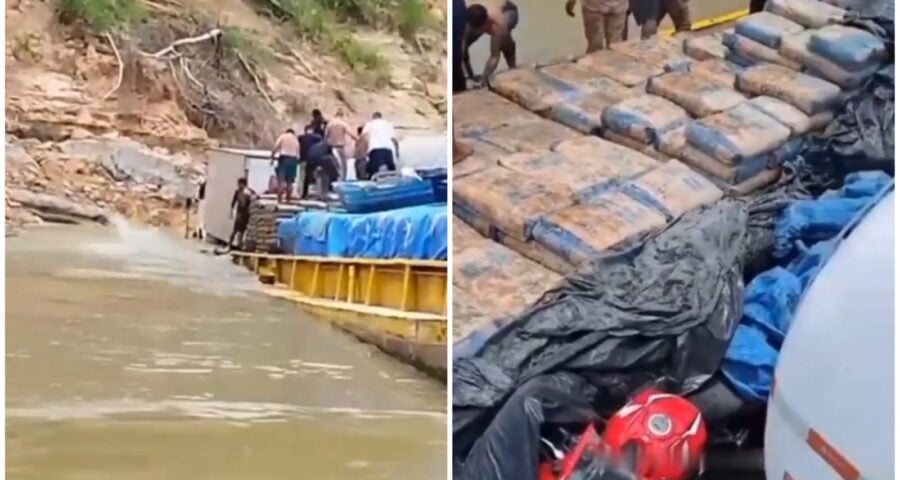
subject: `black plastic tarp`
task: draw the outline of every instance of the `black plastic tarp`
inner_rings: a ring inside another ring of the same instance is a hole
[[[540,376],[564,371],[569,374],[566,398],[581,398],[600,413],[617,410],[638,387],[666,378],[671,390],[685,394],[698,388],[715,373],[741,315],[743,292],[743,266],[748,247],[749,207],[742,201],[725,201],[700,212],[690,213],[644,244],[618,255],[595,259],[567,277],[559,287],[547,293],[541,303],[490,339],[476,358],[457,359],[454,364],[454,449],[464,461],[461,478],[499,479],[536,478],[539,442],[534,425],[547,425],[562,393],[549,393]],[[521,393],[535,382],[542,386],[540,397]]]

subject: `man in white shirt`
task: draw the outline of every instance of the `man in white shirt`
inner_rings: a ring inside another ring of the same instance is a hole
[[[396,151],[396,159],[399,160],[399,145],[393,125],[383,119],[381,113],[377,112],[373,114],[372,120],[367,123],[363,129],[363,133],[368,145],[368,162],[366,170],[370,177],[382,170],[392,171],[396,171],[395,156]]]

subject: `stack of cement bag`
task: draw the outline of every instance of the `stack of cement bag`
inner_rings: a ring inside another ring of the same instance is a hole
[[[243,248],[248,251],[271,253],[278,251],[278,243],[277,220],[294,216],[300,209],[296,207],[279,205],[275,202],[258,199],[251,204],[251,212]]]
[[[761,12],[742,18],[737,22],[733,32],[725,33],[722,42],[728,49],[725,59],[743,66],[748,66],[762,62],[772,63],[796,70],[802,70],[802,65],[795,61],[781,55],[779,48],[784,37],[798,34],[804,31],[804,26],[770,12]]]
[[[591,135],[562,141],[547,150],[538,150],[503,156],[495,163],[454,179],[454,213],[480,233],[557,273],[564,274],[592,257],[628,244],[633,240],[665,226],[667,222],[691,209],[714,202],[723,195],[715,185],[680,162],[673,160],[662,164],[632,149]]]
[[[561,279],[559,275],[519,255],[502,245],[489,241],[454,216],[453,235],[454,259],[453,263],[454,315],[454,341],[466,336],[472,331],[491,326],[499,328],[537,300]]]
[[[877,36],[858,28],[838,24],[848,12],[843,9],[818,0],[773,0],[767,3],[767,11],[747,16],[738,21],[733,31],[724,33],[721,40],[726,49],[724,58],[734,63],[747,67],[760,63],[771,63],[807,73],[835,84],[844,89],[852,89],[858,87],[884,64],[887,54],[885,45]],[[685,43],[685,51],[700,60],[717,57],[719,52],[710,39],[691,39]]]

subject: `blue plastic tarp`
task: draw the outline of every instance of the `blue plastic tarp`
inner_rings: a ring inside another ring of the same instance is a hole
[[[794,314],[801,297],[837,247],[840,234],[860,218],[869,207],[878,201],[885,190],[894,181],[887,174],[878,171],[855,173],[847,176],[843,188],[828,192],[814,200],[800,200],[792,203],[779,216],[775,227],[776,256],[782,264],[759,275],[751,281],[745,292],[743,316],[724,358],[721,369],[725,377],[740,396],[747,401],[765,402],[771,392],[775,367],[780,349],[793,320]]]
[[[298,255],[355,258],[362,258],[443,260],[447,258],[448,246],[448,210],[446,204],[434,204],[366,214],[355,214],[318,211],[303,212],[279,225],[278,230],[279,244],[284,252]]]

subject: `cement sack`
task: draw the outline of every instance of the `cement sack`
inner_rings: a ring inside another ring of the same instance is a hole
[[[607,253],[618,247],[622,247],[646,234],[665,227],[666,219],[663,214],[622,193],[613,193],[590,205],[576,205],[542,217],[534,228],[535,241],[552,251],[566,258],[574,265],[580,265],[594,257]]]
[[[803,26],[785,18],[767,11],[763,11],[743,17],[736,22],[735,29],[736,34],[754,41],[772,49],[778,49],[783,36],[797,34],[804,30]]]
[[[824,112],[811,116],[804,113],[797,108],[783,101],[772,97],[765,96],[761,96],[748,101],[748,104],[767,114],[789,128],[793,137],[801,136],[811,131],[817,131],[823,129],[835,116],[830,112]]]
[[[824,80],[777,65],[761,64],[749,68],[739,74],[737,78],[737,85],[739,90],[755,95],[768,95],[790,103],[805,113],[811,115],[825,111],[832,111],[840,105],[841,97],[841,89],[837,86]]]
[[[490,243],[490,241],[457,216],[453,214],[452,223],[452,246],[454,255],[466,249],[474,247],[479,247]]]
[[[452,334],[453,342],[456,343],[465,339],[471,334],[488,328],[488,327],[503,323],[502,319],[495,323],[488,312],[482,306],[475,304],[474,299],[465,291],[453,285],[453,309]]]
[[[636,179],[625,184],[621,190],[632,198],[664,214],[669,221],[680,216],[689,211],[702,206],[709,205],[722,198],[723,192],[709,180],[677,160],[670,160],[665,164],[642,175]]]
[[[687,138],[690,145],[718,160],[729,165],[736,165],[743,161],[777,149],[790,138],[791,130],[767,114],[749,105],[742,104],[726,111],[691,122],[687,128]]]
[[[586,201],[614,188],[619,180],[632,177],[640,172],[632,166],[624,163],[620,158],[613,157],[613,161],[604,161],[599,153],[592,156],[570,156],[555,152],[545,152],[541,153],[525,153],[508,156],[500,161],[501,165],[513,171],[529,176],[535,181],[551,185],[559,191],[570,191],[573,201],[580,202]]]
[[[657,147],[660,152],[669,157],[679,159],[683,158],[684,149],[687,144],[687,140],[686,131],[689,124],[686,124],[668,131],[661,135],[658,142]]]
[[[565,102],[554,107],[547,116],[551,119],[581,132],[589,134],[597,134],[602,127],[602,112],[608,107],[624,99],[634,95],[629,89],[611,80],[600,77],[592,85],[592,90],[586,93],[579,98]],[[599,87],[605,83],[604,88]]]
[[[494,92],[520,105],[527,110],[538,113],[548,110],[554,106],[565,101],[575,93],[575,89],[563,83],[554,81],[533,68],[517,68],[510,70],[504,71],[496,75],[491,82],[491,87]]]
[[[467,249],[454,255],[453,264],[454,274],[453,285],[465,294],[465,298],[484,313],[486,317],[503,322],[515,317],[518,313],[540,299],[544,292],[552,288],[560,280],[559,276],[526,259],[504,246],[490,242],[486,245]]]
[[[756,65],[760,63],[765,63],[760,61],[743,55],[729,48],[727,54],[726,52],[725,60],[736,65],[743,67],[748,67]]]
[[[816,29],[841,20],[844,16],[847,10],[816,0],[768,0],[766,3],[766,9],[772,13],[790,20],[805,27]]]
[[[614,188],[622,182],[635,177],[656,166],[657,163],[641,155],[636,155],[627,150],[596,137],[585,137],[578,140],[563,142],[556,147],[554,152],[540,155],[526,154],[508,157],[501,160],[501,164],[512,170],[527,174],[536,180],[561,185],[560,189],[571,188],[575,202],[589,202]]]
[[[480,171],[497,164],[496,158],[487,157],[479,153],[473,153],[471,156],[453,165],[452,170],[453,179],[458,179]]]
[[[886,60],[887,52],[885,44],[879,37],[861,29],[840,25],[830,25],[815,31],[810,40],[810,50],[845,69],[850,71],[870,68],[878,65]]]
[[[606,109],[603,113],[604,128],[647,144],[653,144],[661,133],[676,127],[690,120],[689,116],[685,110],[674,103],[659,96],[647,94],[626,99],[619,103]]]
[[[581,157],[590,159],[598,165],[594,167],[605,172],[608,177],[620,180],[633,178],[660,165],[650,157],[635,150],[594,136],[585,136],[580,138],[563,142],[554,147],[554,151],[569,157]],[[580,201],[591,201],[590,197],[582,195]]]
[[[668,161],[673,158],[664,153],[656,146],[647,146],[643,150],[639,151],[646,156],[655,160],[658,162],[663,163]]]
[[[561,141],[581,137],[580,133],[557,123],[542,118],[531,121],[490,130],[473,137],[483,142],[500,148],[509,153],[548,150]]]
[[[777,64],[798,71],[802,69],[802,65],[797,62],[784,57],[779,52],[776,48],[770,47],[736,33],[734,34],[728,34],[723,37],[723,43],[737,55],[726,55],[726,58],[744,66],[749,66],[756,63],[765,62]]]
[[[816,30],[810,30],[802,33],[784,38],[780,51],[782,55],[800,63],[805,67],[806,73],[822,78],[845,88],[853,88],[862,84],[880,68],[876,63],[867,68],[848,70],[829,60],[824,57],[813,52],[810,47],[811,39],[815,34]]]
[[[866,68],[848,70],[834,63],[822,56],[810,51],[806,56],[802,62],[806,72],[813,75],[829,81],[837,85],[846,89],[853,89],[861,86],[882,67],[878,64],[873,64]]]
[[[607,129],[602,132],[602,138],[647,157],[662,162],[670,159],[655,148],[654,144],[645,144],[632,138]]]
[[[464,141],[472,148],[473,154],[482,158],[487,159],[496,163],[497,159],[512,152],[507,147],[482,140],[480,137],[487,134],[483,133],[476,135],[473,133],[468,136],[463,137]],[[456,167],[454,164],[454,170]]]
[[[711,35],[704,35],[685,39],[683,47],[685,53],[695,60],[700,61],[715,59],[724,59],[728,48],[722,43],[721,39]]]
[[[743,102],[747,99],[734,89],[723,87],[699,75],[688,72],[667,74],[652,78],[648,85],[648,93],[657,95],[673,102],[683,108],[694,117],[705,117],[729,109]]]
[[[598,134],[602,128],[602,113],[604,109],[619,101],[622,97],[611,99],[605,95],[599,94],[591,94],[576,100],[565,102],[554,107],[547,115],[549,119],[583,133],[591,135]]]
[[[572,204],[570,192],[543,181],[536,181],[525,175],[511,171],[500,166],[496,166],[453,182],[453,203],[485,219],[492,226],[519,240],[528,241],[531,237],[531,230],[537,219],[544,215]]]
[[[652,65],[618,51],[612,50],[603,50],[582,56],[577,62],[577,64],[590,70],[596,74],[612,79],[627,87],[633,87],[645,82],[651,77],[665,73],[665,69],[661,67]]]
[[[560,275],[565,275],[572,271],[575,266],[571,264],[568,260],[545,248],[534,240],[524,241],[513,238],[500,231],[495,231],[492,238],[498,243],[507,247],[526,258],[551,271]]]
[[[607,92],[623,86],[617,82],[607,77],[600,76],[594,71],[580,64],[571,62],[566,62],[540,68],[540,72],[548,78],[576,87],[580,92],[589,93],[597,91]]]
[[[794,35],[785,36],[782,40],[781,46],[779,48],[779,52],[782,56],[798,63],[803,64],[805,59],[810,55],[809,42],[816,30],[806,30],[802,32]]]
[[[781,178],[782,172],[781,168],[769,168],[763,170],[749,178],[737,184],[733,185],[728,184],[720,186],[728,197],[740,197],[749,195],[774,184]]]
[[[736,80],[737,74],[743,71],[744,67],[726,60],[713,59],[694,63],[691,67],[691,72],[696,74],[723,87],[730,88],[736,88]]]
[[[574,267],[566,260],[533,241],[525,241],[513,237],[493,226],[483,217],[460,205],[456,202],[453,207],[453,215],[459,218],[479,234],[493,241],[510,249],[548,269],[561,275],[569,273]]]
[[[637,152],[643,152],[644,149],[648,147],[652,147],[652,145],[635,139],[625,135],[621,134],[609,129],[605,129],[601,133],[602,138],[616,144]]]
[[[734,165],[728,165],[687,143],[682,151],[681,161],[710,178],[718,180],[717,185],[736,185],[753,177],[770,166],[770,158],[766,155],[761,155]]]
[[[637,42],[623,42],[612,44],[611,50],[617,51],[667,72],[687,71],[693,59],[684,52],[682,41],[678,39],[656,36]]]
[[[453,114],[454,128],[459,134],[464,136],[468,133],[482,131],[528,120],[532,117],[537,117],[511,102],[498,95],[485,90],[474,90],[453,95]]]

